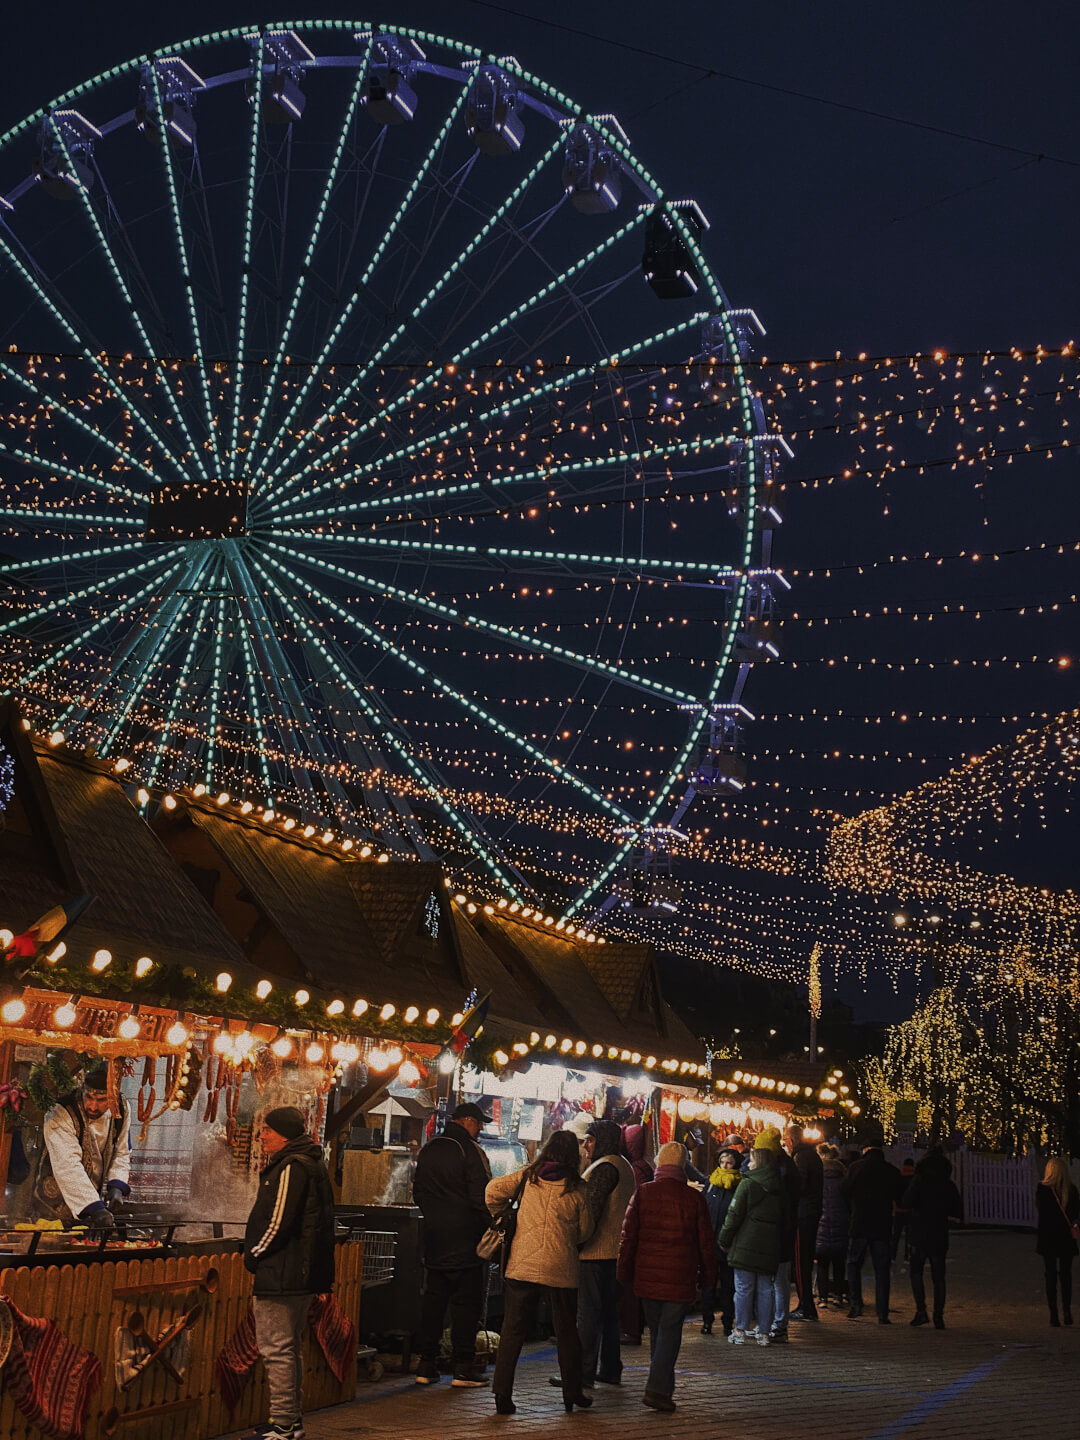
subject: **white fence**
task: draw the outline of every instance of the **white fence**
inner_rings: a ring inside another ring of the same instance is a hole
[[[954,1176],[960,1188],[964,1204],[964,1222],[970,1225],[998,1225],[1036,1228],[1035,1189],[1041,1174],[1041,1168],[1034,1153],[1015,1158],[961,1150],[953,1155]]]

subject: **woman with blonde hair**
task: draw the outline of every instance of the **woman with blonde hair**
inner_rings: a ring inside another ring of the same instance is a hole
[[[1078,1251],[1077,1239],[1080,1232],[1080,1193],[1071,1181],[1068,1162],[1064,1157],[1051,1157],[1047,1162],[1043,1178],[1036,1191],[1037,1227],[1037,1252],[1044,1260],[1047,1299],[1051,1326],[1072,1325],[1072,1266]],[[1059,1319],[1057,1294],[1059,1283],[1061,1295],[1061,1315]]]

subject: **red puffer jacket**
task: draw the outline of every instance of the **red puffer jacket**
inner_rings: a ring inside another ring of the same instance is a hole
[[[624,1218],[617,1269],[618,1278],[641,1298],[691,1303],[695,1299],[699,1276],[704,1287],[715,1285],[717,1268],[715,1239],[703,1195],[688,1186],[685,1177],[659,1174],[657,1178],[640,1186],[633,1195]]]

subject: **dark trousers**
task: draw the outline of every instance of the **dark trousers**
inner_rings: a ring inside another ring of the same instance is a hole
[[[795,1279],[800,1311],[805,1315],[812,1316],[816,1315],[816,1310],[813,1293],[813,1271],[817,1232],[819,1222],[817,1218],[799,1221],[796,1234]]]
[[[852,1307],[862,1310],[862,1266],[869,1251],[875,1275],[875,1292],[876,1310],[879,1318],[888,1317],[890,1289],[890,1239],[866,1239],[852,1237],[849,1242],[847,1261],[847,1271],[849,1302]]]
[[[734,1322],[734,1305],[735,1288],[734,1273],[723,1254],[718,1253],[717,1285],[703,1289],[701,1307],[703,1321],[712,1325],[719,1310],[724,1333],[730,1335]]]
[[[1046,1295],[1051,1316],[1056,1319],[1058,1315],[1057,1296],[1058,1281],[1060,1281],[1061,1299],[1063,1309],[1066,1315],[1071,1314],[1072,1291],[1072,1269],[1074,1257],[1070,1256],[1044,1256]]]
[[[475,1343],[482,1311],[484,1269],[482,1265],[452,1270],[426,1269],[417,1345],[421,1360],[432,1364],[436,1361],[448,1305],[451,1313],[451,1337],[454,1368],[471,1367],[475,1362]]]
[[[844,1251],[818,1251],[817,1258],[817,1294],[820,1302],[826,1305],[830,1298],[843,1301],[846,1295],[845,1258]]]
[[[582,1350],[576,1322],[578,1295],[577,1289],[543,1287],[539,1285],[507,1278],[504,1282],[504,1315],[496,1359],[492,1388],[495,1395],[511,1397],[515,1371],[523,1344],[535,1325],[540,1297],[545,1294],[549,1303],[556,1340],[564,1400],[575,1400],[582,1394]]]
[[[944,1250],[925,1250],[914,1248],[909,1264],[912,1292],[917,1312],[926,1312],[926,1299],[924,1281],[924,1264],[929,1261],[933,1288],[933,1312],[935,1316],[943,1316],[946,1294],[946,1259]]]
[[[606,1379],[616,1380],[621,1376],[619,1290],[616,1274],[617,1260],[613,1259],[581,1260],[577,1307],[577,1329],[581,1341],[583,1385],[590,1389],[598,1373]]]
[[[651,1361],[646,1383],[646,1391],[669,1397],[673,1394],[675,1383],[675,1368],[681,1344],[683,1325],[688,1306],[682,1302],[655,1300],[647,1298],[643,1300],[646,1323],[650,1332],[650,1349]]]

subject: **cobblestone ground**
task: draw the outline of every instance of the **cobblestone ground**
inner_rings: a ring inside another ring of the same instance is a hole
[[[952,1237],[946,1331],[909,1328],[913,1309],[905,1266],[894,1266],[891,1326],[876,1324],[868,1266],[865,1286],[869,1314],[854,1322],[836,1310],[825,1311],[819,1324],[791,1325],[791,1344],[766,1348],[728,1346],[721,1335],[702,1337],[697,1318],[688,1320],[678,1367],[675,1414],[661,1415],[641,1406],[646,1350],[624,1347],[622,1387],[597,1386],[593,1409],[567,1416],[547,1377],[555,1371],[554,1349],[538,1344],[525,1352],[517,1373],[514,1417],[496,1417],[489,1390],[451,1390],[448,1379],[426,1389],[399,1375],[361,1388],[356,1402],[312,1415],[305,1424],[308,1440],[432,1440],[472,1440],[575,1435],[580,1440],[614,1440],[632,1430],[655,1440],[696,1440],[726,1434],[746,1440],[986,1440],[1074,1440],[1080,1433],[1080,1327],[1050,1329],[1042,1293],[1042,1271],[1030,1234],[961,1234]]]

